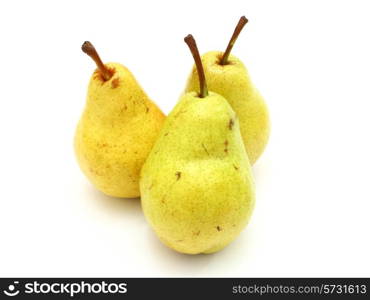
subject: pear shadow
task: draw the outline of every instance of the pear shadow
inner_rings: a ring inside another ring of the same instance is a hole
[[[92,204],[92,205],[97,206],[98,209],[101,209],[111,214],[117,214],[138,215],[142,215],[141,204],[140,198],[121,198],[109,196],[101,192],[90,185],[86,184],[86,194],[88,194],[89,200]]]

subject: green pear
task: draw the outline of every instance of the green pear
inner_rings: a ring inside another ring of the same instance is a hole
[[[78,124],[75,136],[75,151],[79,165],[86,176],[99,190],[108,195],[116,197],[134,198],[139,196],[139,177],[141,168],[155,142],[164,121],[165,117],[159,108],[148,97],[129,70],[121,64],[115,63],[103,64],[96,50],[90,42],[85,42],[81,49],[90,56],[96,63],[98,67],[93,74],[90,80],[85,108]]]
[[[169,247],[179,252],[188,254],[209,253],[218,251],[226,246],[236,238],[249,221],[254,207],[255,198],[254,186],[251,169],[241,136],[237,116],[228,103],[221,95],[208,91],[197,46],[193,38],[190,34],[185,39],[194,57],[198,71],[200,83],[200,93],[192,92],[183,95],[173,110],[167,118],[157,140],[142,169],[140,181],[141,200],[144,213],[149,223],[162,242]]]
[[[231,50],[240,32],[248,20],[243,16],[236,27],[232,37],[225,52],[210,51],[202,56],[202,61],[209,89],[225,97],[239,118],[241,132],[244,144],[249,157],[250,163],[253,165],[263,152],[269,139],[270,127],[269,115],[267,107],[263,98],[252,82],[246,68],[240,59],[230,54]],[[199,83],[197,79],[197,68],[193,67],[184,92],[195,91],[199,90]]]

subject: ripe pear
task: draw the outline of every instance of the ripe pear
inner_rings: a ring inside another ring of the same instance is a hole
[[[139,176],[141,168],[155,142],[164,121],[165,117],[161,110],[152,102],[140,86],[130,71],[122,65],[117,63],[111,63],[103,64],[96,50],[90,42],[85,42],[81,49],[90,56],[97,64],[97,68],[91,77],[88,89],[86,104],[81,118],[78,124],[75,136],[75,151],[78,162],[83,172],[96,188],[106,194],[115,197],[134,198],[139,196]]]
[[[230,54],[233,46],[240,32],[248,20],[243,16],[236,27],[232,37],[225,52],[212,51],[207,53],[202,56],[202,61],[209,89],[225,97],[239,118],[241,134],[249,157],[250,163],[253,165],[263,152],[269,139],[270,127],[269,115],[267,107],[263,98],[252,82],[246,68],[240,59]],[[184,92],[194,91],[198,90],[199,86],[196,67],[193,67]]]
[[[251,169],[241,136],[237,116],[228,103],[221,95],[212,92],[208,92],[199,54],[194,38],[190,35],[185,38],[197,64],[200,83],[200,93],[192,92],[184,94],[166,120],[158,138],[141,171],[140,188],[143,211],[149,223],[162,242],[169,247],[179,252],[188,254],[209,253],[219,251],[235,239],[249,221],[255,203],[254,186]]]

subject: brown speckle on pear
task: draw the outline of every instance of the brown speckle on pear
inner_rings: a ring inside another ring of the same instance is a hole
[[[119,78],[116,78],[112,80],[111,85],[112,89],[114,89],[118,87],[120,83],[120,82]]]
[[[231,118],[229,121],[228,126],[229,130],[233,130],[232,129],[234,125],[234,120]]]

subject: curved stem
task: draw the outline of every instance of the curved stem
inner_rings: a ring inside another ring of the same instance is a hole
[[[228,63],[228,59],[231,51],[233,47],[235,42],[244,26],[248,23],[248,19],[244,16],[242,16],[239,21],[230,40],[225,52],[224,53],[220,61],[221,66],[222,65],[226,65]]]
[[[200,92],[199,94],[200,98],[204,98],[204,97],[208,96],[208,90],[203,67],[200,55],[195,40],[191,34],[190,34],[184,38],[184,40],[188,46],[191,52],[195,62],[199,79]]]
[[[102,75],[102,76],[106,82],[108,80],[112,77],[112,72],[104,65],[97,52],[95,48],[90,41],[85,41],[82,46],[81,48],[83,52],[90,56],[93,59]]]

